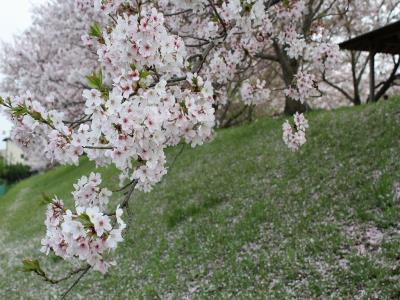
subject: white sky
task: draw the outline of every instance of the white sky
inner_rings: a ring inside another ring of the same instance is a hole
[[[30,25],[31,21],[31,15],[30,13],[32,5],[34,5],[46,2],[48,0],[0,0],[2,7],[0,11],[0,40],[8,42],[12,41],[13,35],[21,32]],[[4,143],[2,141],[4,137],[8,136],[11,126],[4,116],[0,115],[0,149],[4,147]],[[1,74],[0,79],[1,81]]]

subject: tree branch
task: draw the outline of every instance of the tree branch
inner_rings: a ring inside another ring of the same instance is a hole
[[[342,88],[334,83],[330,81],[326,78],[325,74],[323,74],[322,77],[323,81],[333,88],[337,90],[345,96],[350,102],[354,103],[354,99]]]
[[[89,264],[83,271],[80,275],[73,283],[64,293],[61,297],[61,298],[59,299],[64,300],[66,297],[71,291],[79,282],[85,275],[89,270],[91,267]]]

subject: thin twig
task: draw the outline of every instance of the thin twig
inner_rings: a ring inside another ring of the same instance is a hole
[[[49,277],[44,273],[45,274],[37,273],[37,272],[35,273],[44,278],[43,279],[43,280],[52,284],[57,284],[70,278],[74,275],[80,272],[85,270],[85,267],[80,267],[82,268],[79,268],[70,272],[65,276],[61,278],[57,279],[53,279]]]
[[[61,297],[60,300],[64,300],[66,297],[70,292],[78,283],[84,276],[89,270],[91,267],[92,266],[88,265],[79,276],[68,289],[64,293]]]
[[[199,48],[209,44],[208,40],[207,42],[200,43],[196,44],[186,44],[186,47],[193,48]]]
[[[116,19],[113,15],[109,14],[109,16],[114,22],[116,25],[118,23]]]
[[[135,179],[131,181],[127,184],[121,188],[116,190],[112,190],[113,193],[120,192],[124,191],[126,189],[132,184],[134,183]]]
[[[186,9],[186,10],[174,12],[172,13],[168,13],[164,14],[164,17],[169,17],[178,15],[183,14],[190,12],[192,12],[192,9]]]
[[[224,34],[225,37],[227,34],[227,28],[225,22],[220,15],[217,10],[212,0],[208,0],[208,2],[212,8],[218,19],[223,28]]]
[[[103,150],[113,150],[114,148],[115,147],[107,146],[84,146],[81,148],[88,149]]]
[[[216,46],[214,42],[213,42],[211,43],[210,43],[208,47],[207,47],[202,55],[202,60],[201,60],[196,68],[193,73],[198,73],[200,72],[207,57],[211,50]]]
[[[132,213],[130,210],[129,205],[129,201],[133,193],[138,182],[138,180],[136,179],[131,183],[131,187],[126,196],[124,200],[121,205],[121,208],[125,208],[128,216],[127,227],[130,226],[130,225],[132,221]]]
[[[174,158],[168,171],[171,172],[172,169],[179,156],[182,154],[186,145],[187,144],[183,143],[181,148],[179,152],[178,152]]]
[[[126,208],[131,197],[136,186],[138,182],[138,180],[136,179],[131,182],[131,187],[127,194],[126,195],[123,201],[122,202],[120,207],[122,208]]]

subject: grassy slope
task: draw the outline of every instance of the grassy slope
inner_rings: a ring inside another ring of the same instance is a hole
[[[265,119],[246,126],[220,131],[213,143],[191,150],[185,150],[163,182],[149,194],[136,194],[134,206],[134,223],[127,241],[117,252],[117,265],[106,277],[91,272],[70,297],[75,300],[78,294],[88,299],[159,298],[263,298],[267,296],[274,298],[342,297],[346,298],[361,297],[400,298],[400,264],[398,260],[400,241],[397,231],[400,207],[393,199],[392,189],[393,183],[400,180],[400,162],[398,154],[400,149],[400,99],[391,102],[327,112],[314,112],[308,115],[311,126],[308,143],[297,153],[290,153],[281,142],[281,119]],[[39,200],[42,190],[69,200],[71,185],[77,178],[93,169],[91,163],[85,162],[79,168],[62,167],[24,181],[12,188],[0,202],[0,299],[38,299],[55,297],[67,286],[51,287],[32,275],[13,271],[20,259],[28,256],[47,261],[38,251],[41,237],[44,233],[43,219],[44,209]],[[377,246],[368,242],[367,230],[376,226],[385,236]],[[53,258],[45,263],[46,268],[62,269],[65,263]],[[114,169],[101,170],[109,179],[115,173]],[[372,179],[374,170],[383,174],[376,180]],[[366,254],[358,254],[360,245],[366,246]],[[180,149],[173,149],[168,153],[171,159]]]

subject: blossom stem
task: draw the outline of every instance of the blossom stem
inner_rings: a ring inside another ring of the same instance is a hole
[[[132,214],[129,207],[129,202],[135,189],[136,186],[139,180],[135,179],[130,183],[130,188],[120,206],[123,210],[125,207],[128,216],[127,227],[129,227],[132,221]]]
[[[87,267],[83,269],[83,271],[79,276],[73,283],[64,293],[61,297],[61,298],[59,299],[64,300],[66,297],[71,291],[79,282],[85,275],[89,270],[91,267],[89,264]]]
[[[57,284],[70,278],[74,275],[80,272],[85,270],[87,268],[85,267],[81,267],[83,268],[79,268],[68,273],[69,274],[59,279],[55,279],[49,278],[45,273],[44,275],[42,274],[36,273],[40,276],[42,276],[45,281],[50,283],[53,284]]]
[[[168,171],[171,172],[172,169],[175,163],[179,157],[183,152],[185,148],[185,145],[187,145],[183,143],[181,148],[174,158]]]
[[[131,181],[123,187],[119,189],[111,191],[114,193],[117,192],[121,192],[123,191],[133,184],[136,180],[137,179],[135,179]]]

